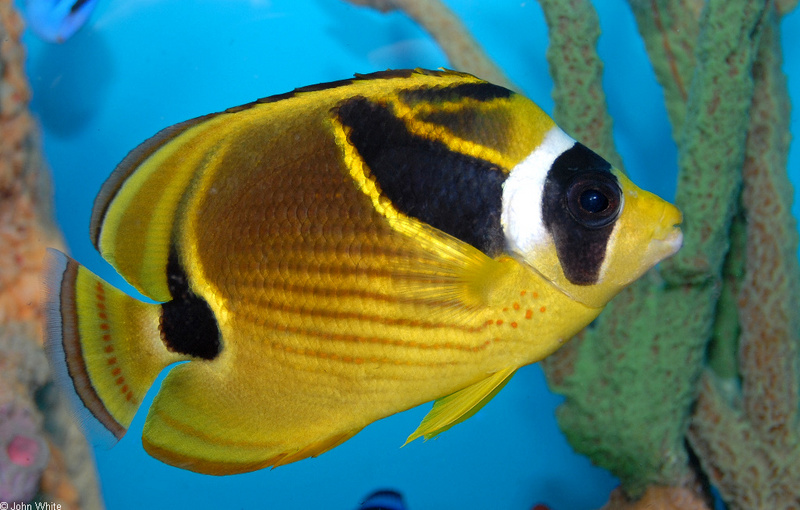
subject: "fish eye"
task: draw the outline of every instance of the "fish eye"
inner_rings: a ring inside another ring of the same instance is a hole
[[[579,202],[582,209],[591,213],[599,213],[607,209],[609,204],[609,200],[601,191],[594,189],[587,189],[580,194]]]
[[[621,190],[611,175],[589,177],[583,176],[574,178],[568,187],[566,198],[568,211],[578,223],[588,228],[596,229],[604,227],[612,223],[618,216],[621,209]]]

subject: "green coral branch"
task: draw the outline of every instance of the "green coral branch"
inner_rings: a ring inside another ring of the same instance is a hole
[[[688,435],[706,476],[717,486],[731,509],[800,508],[800,409],[800,317],[800,270],[796,256],[798,233],[790,211],[792,195],[786,169],[789,138],[789,100],[780,60],[779,15],[794,7],[796,2],[735,1],[710,0],[697,18],[689,1],[629,0],[665,96],[679,151],[679,182],[677,201],[685,214],[686,245],[679,255],[661,266],[660,274],[653,272],[616,298],[597,322],[569,348],[544,362],[552,388],[568,397],[557,416],[572,445],[620,478],[627,493],[637,498],[651,485],[693,486],[697,480],[683,443]],[[703,353],[708,346],[708,369],[703,369]]]
[[[559,125],[574,137],[597,152],[618,168],[622,169],[622,160],[614,144],[612,130],[613,121],[608,112],[605,94],[602,85],[603,64],[596,51],[600,30],[597,13],[589,0],[539,0],[550,30],[550,44],[547,51],[550,73],[555,85],[552,96],[555,102],[554,117]]]
[[[658,274],[651,274],[616,297],[597,324],[543,363],[552,389],[567,396],[567,402],[558,411],[559,424],[574,448],[619,477],[630,494],[641,495],[650,484],[662,484],[691,478],[681,428],[675,426],[675,405],[687,410],[694,396],[692,385],[678,380],[682,372],[672,367],[689,365],[700,368],[704,342],[685,343],[678,349],[667,348],[674,328],[671,324],[682,322],[682,315],[689,311],[682,303],[707,303],[694,288],[665,295]],[[558,105],[555,114],[557,122],[568,130],[575,126],[583,126],[578,136],[592,148],[602,140],[611,140],[611,121],[590,122],[586,119],[607,118],[608,114],[601,88],[602,65],[595,50],[599,27],[596,14],[589,1],[564,3],[552,0],[540,0],[550,31],[549,59],[555,86],[554,96]],[[632,403],[649,402],[655,403],[631,409]],[[714,309],[704,306],[705,316],[710,318]],[[641,370],[646,365],[652,372],[643,378]],[[600,92],[587,93],[587,82]],[[677,385],[664,385],[663,381],[675,379]],[[662,315],[676,312],[671,321]],[[660,314],[662,321],[650,320]],[[577,40],[575,34],[584,36]]]
[[[700,398],[697,404],[697,419],[693,422],[690,434],[692,445],[698,452],[703,467],[713,484],[717,487],[730,510],[770,510],[799,508],[798,490],[800,477],[800,446],[797,442],[785,445],[779,450],[755,430],[741,412],[731,407],[711,373],[707,371],[700,384]]]
[[[619,477],[628,495],[640,496],[649,485],[694,486],[697,477],[690,465],[685,445],[685,436],[707,345],[717,322],[717,301],[722,281],[722,265],[729,246],[730,227],[740,187],[748,113],[753,87],[750,75],[766,6],[765,2],[709,0],[698,19],[683,2],[650,1],[650,13],[641,2],[631,2],[642,32],[656,31],[645,41],[666,94],[679,145],[680,174],[677,200],[685,213],[686,242],[678,261],[662,265],[661,276],[655,271],[619,295],[595,324],[570,349],[544,362],[552,389],[567,396],[567,402],[558,410],[558,421],[574,448]],[[683,55],[693,31],[697,33],[697,40],[691,42],[692,56]],[[551,32],[569,29],[551,22]],[[675,35],[676,26],[687,30],[687,34]],[[579,122],[580,110],[570,112]],[[570,85],[556,80],[556,87]]]
[[[713,370],[724,386],[732,391],[739,383],[740,376],[736,352],[738,348],[741,330],[737,308],[738,295],[741,289],[743,277],[745,270],[745,256],[747,239],[746,230],[746,219],[740,207],[733,219],[730,231],[730,247],[723,266],[722,279],[722,285],[718,301],[712,335],[708,346],[706,363],[709,369]]]
[[[789,96],[781,66],[781,55],[778,14],[774,12],[766,29],[753,73],[756,83],[750,117],[751,122],[747,140],[742,203],[747,222],[745,274],[738,297],[739,320],[741,327],[739,362],[742,377],[741,391],[730,391],[713,372],[707,372],[703,379],[697,408],[688,436],[706,471],[732,509],[797,508],[800,503],[800,425],[798,421],[800,322],[796,312],[800,307],[800,270],[796,256],[798,236],[791,210],[792,188],[785,171],[789,144]]]
[[[557,410],[559,424],[574,448],[617,476],[628,494],[638,498],[649,485],[687,486],[693,483],[694,477],[684,445],[685,424],[694,395],[694,383],[688,378],[700,370],[705,342],[696,339],[706,330],[701,321],[686,323],[685,316],[706,296],[703,291],[692,288],[666,288],[656,272],[652,272],[615,298],[595,325],[583,333],[570,374],[565,377],[553,373],[559,358],[547,358],[544,365],[552,389],[567,396],[567,401]],[[705,316],[712,316],[713,308],[707,305],[704,310]]]
[[[677,142],[683,127],[687,111],[687,104],[689,89],[696,65],[695,60],[694,47],[700,32],[699,20],[704,2],[699,0],[627,0],[635,17],[639,32],[643,39],[658,81],[663,89],[667,110],[673,129],[673,136]]]
[[[679,175],[676,202],[686,216],[684,228],[684,249],[664,264],[663,276],[673,283],[701,284],[706,283],[716,284],[729,243],[728,235],[741,183],[741,167],[744,160],[744,143],[747,130],[747,116],[753,92],[753,85],[750,72],[756,54],[760,29],[766,8],[765,0],[713,0],[708,2],[701,17],[701,29],[696,48],[697,67],[693,78],[687,103],[687,117],[679,143]]]
[[[739,297],[739,310],[742,329],[740,363],[743,380],[743,411],[760,425],[761,432],[781,441],[796,425],[798,406],[798,346],[800,342],[800,287],[800,270],[796,256],[798,244],[797,224],[791,213],[792,187],[786,172],[789,147],[790,106],[786,79],[782,71],[778,18],[768,26],[767,37],[753,72],[757,84],[750,115],[751,124],[747,139],[742,197],[747,220],[746,276]]]
[[[798,0],[776,0],[775,4],[776,8],[777,14],[781,16],[787,14],[796,8],[798,4]]]

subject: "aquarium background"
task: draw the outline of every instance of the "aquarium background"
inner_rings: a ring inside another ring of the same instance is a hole
[[[33,90],[32,109],[42,125],[44,150],[54,175],[57,218],[73,256],[100,275],[134,293],[96,253],[88,238],[88,222],[94,197],[106,177],[129,150],[164,127],[180,121],[306,85],[389,68],[449,66],[445,57],[433,40],[403,13],[382,14],[338,0],[101,0],[86,26],[71,39],[56,46],[27,33],[28,70]],[[105,503],[110,509],[171,508],[355,509],[366,494],[378,488],[395,488],[404,494],[409,509],[529,509],[541,501],[554,510],[599,509],[617,483],[606,471],[592,467],[586,458],[574,454],[555,423],[554,411],[562,398],[548,392],[539,366],[524,367],[500,394],[475,416],[431,441],[400,446],[430,408],[426,405],[375,423],[341,446],[322,456],[275,469],[228,477],[205,476],[173,468],[146,455],[139,440],[145,413],[140,412],[125,438],[111,450],[95,449]],[[630,175],[640,185],[670,199],[675,192],[676,154],[661,94],[626,2],[618,0],[595,1],[603,31],[598,49],[605,62],[605,84],[617,143]],[[546,60],[547,30],[538,2],[514,0],[446,0],[500,67],[533,100],[552,113],[551,83]],[[796,11],[783,22],[785,62],[792,98],[800,97],[800,14]],[[800,179],[800,154],[794,142],[788,164],[795,187]],[[799,133],[798,112],[792,116],[792,133]]]

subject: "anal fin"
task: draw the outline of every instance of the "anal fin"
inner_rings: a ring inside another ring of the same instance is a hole
[[[303,459],[320,455],[340,445],[358,433],[361,429],[357,429],[352,431],[331,436],[322,440],[305,447],[293,453],[281,454],[268,462],[273,468],[295,462]]]
[[[249,384],[250,378],[235,371],[229,372],[217,361],[194,361],[176,366],[165,377],[150,409],[145,422],[142,439],[145,450],[152,456],[168,464],[191,471],[219,476],[249,472],[268,467],[276,467],[319,455],[339,445],[360,431],[361,427],[337,427],[304,418],[306,410],[286,401],[285,395],[272,398],[261,389],[270,384]]]
[[[516,371],[516,368],[508,368],[499,371],[485,379],[451,394],[436,400],[432,409],[425,417],[417,429],[407,439],[406,444],[422,436],[428,440],[471,417],[495,396],[507,383]]]

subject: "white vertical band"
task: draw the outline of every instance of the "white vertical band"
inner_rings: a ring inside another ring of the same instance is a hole
[[[541,144],[522,161],[512,169],[503,186],[501,221],[509,251],[518,253],[524,257],[538,246],[547,241],[549,235],[544,226],[542,215],[542,204],[545,181],[548,173],[554,162],[560,155],[574,146],[576,141],[555,125],[545,136]]]

